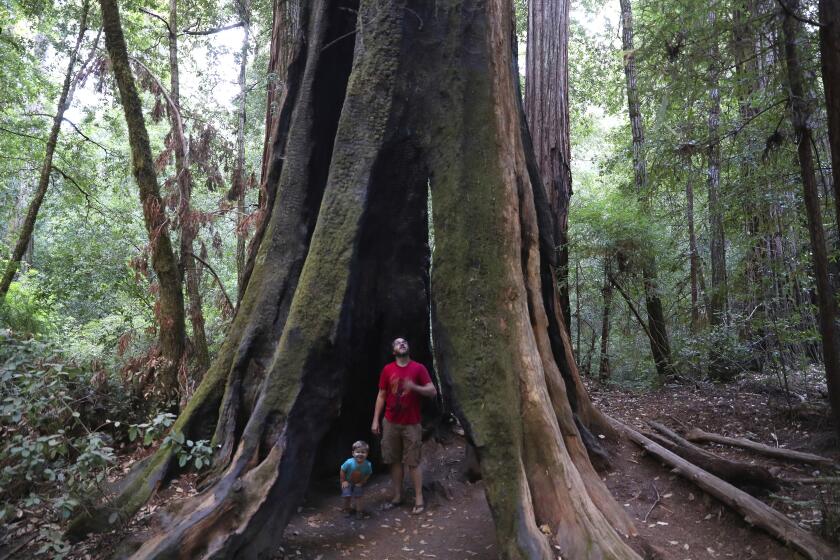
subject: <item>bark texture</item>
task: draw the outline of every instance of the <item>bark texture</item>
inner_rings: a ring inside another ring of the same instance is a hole
[[[634,176],[634,184],[637,195],[645,208],[649,206],[647,202],[648,181],[646,168],[644,130],[636,82],[635,53],[633,43],[633,20],[630,0],[620,0],[622,24],[622,41],[629,115],[631,127]],[[675,372],[671,356],[670,343],[657,281],[657,272],[655,256],[645,251],[641,264],[648,322],[648,329],[652,355],[656,366],[657,373],[661,380]]]
[[[182,504],[176,517],[136,552],[134,558],[257,558],[269,556],[302,497],[313,469],[338,426],[371,417],[378,375],[390,340],[399,334],[411,340],[415,357],[431,365],[431,328],[441,383],[476,449],[504,558],[615,558],[638,558],[620,535],[635,534],[632,522],[611,496],[590,462],[584,442],[595,433],[613,433],[607,420],[590,402],[577,371],[557,297],[551,210],[540,179],[517,88],[510,0],[379,1],[315,0],[300,5],[300,22],[306,36],[288,65],[286,100],[292,106],[280,171],[274,148],[267,148],[267,177],[278,177],[272,207],[230,334],[175,429],[184,432],[199,432],[201,417],[219,411],[213,441],[216,451],[210,487]],[[127,516],[148,498],[151,480],[162,480],[172,454],[164,447],[114,501]],[[75,525],[80,532],[100,528],[95,514]],[[434,262],[427,238],[430,218],[434,228]],[[269,141],[277,147],[280,125]]]
[[[557,269],[560,305],[567,326],[571,324],[569,284],[568,212],[572,189],[572,178],[570,164],[570,129],[568,91],[569,0],[533,0],[528,3],[528,21],[526,69],[525,109],[540,173],[546,190],[554,221],[553,233],[557,247]]]
[[[810,106],[804,86],[804,77],[797,44],[801,33],[801,25],[790,13],[798,9],[800,3],[796,0],[789,4],[790,11],[785,11],[783,17],[784,48],[791,98],[791,120],[796,136],[797,148],[811,248],[813,255],[813,265],[816,278],[820,329],[828,391],[836,430],[840,435],[840,341],[836,319],[837,315],[837,305],[829,276],[829,267],[825,236],[823,228],[812,146],[813,142],[810,126]]]
[[[156,273],[159,286],[159,340],[162,363],[156,374],[156,387],[161,396],[165,398],[176,397],[178,392],[178,373],[185,347],[185,321],[181,277],[170,240],[165,212],[162,203],[140,99],[134,82],[116,0],[100,0],[107,48],[127,123],[132,156],[132,171],[139,188],[140,201],[143,209],[144,221],[150,241],[152,267]]]
[[[72,87],[74,80],[74,72],[79,52],[86,32],[89,8],[89,0],[84,0],[79,23],[79,29],[74,47],[71,51],[52,125],[47,141],[37,187],[30,202],[24,219],[19,230],[18,237],[0,283],[0,304],[4,300],[16,273],[31,241],[39,211],[47,192],[53,168],[52,163],[64,115],[72,100]]]

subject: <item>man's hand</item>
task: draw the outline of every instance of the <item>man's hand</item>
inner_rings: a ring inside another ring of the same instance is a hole
[[[429,383],[425,385],[419,385],[408,379],[403,380],[403,388],[407,391],[412,391],[424,397],[432,397],[436,396],[437,392],[433,384]]]
[[[381,430],[380,425],[378,420],[374,420],[372,423],[371,427],[371,431],[374,435],[378,435],[377,436],[381,434]]]
[[[343,480],[342,482],[341,480],[341,485],[342,489],[348,488],[350,484],[349,481],[345,480]]]

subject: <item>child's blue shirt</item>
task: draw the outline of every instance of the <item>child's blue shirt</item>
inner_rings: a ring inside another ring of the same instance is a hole
[[[366,459],[361,465],[354,459],[356,458],[351,457],[342,464],[341,469],[344,472],[346,480],[350,481],[352,473],[359,471],[362,480],[372,474],[372,465],[370,461]]]

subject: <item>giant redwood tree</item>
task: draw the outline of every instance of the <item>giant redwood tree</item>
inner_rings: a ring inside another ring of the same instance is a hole
[[[478,452],[503,558],[555,558],[558,552],[566,558],[638,558],[621,537],[634,529],[590,464],[584,444],[593,431],[610,433],[608,421],[592,406],[578,376],[555,289],[552,218],[530,142],[518,92],[511,0],[316,0],[294,3],[299,30],[291,42],[274,28],[272,51],[283,41],[291,46],[280,104],[272,114],[265,178],[266,218],[249,266],[245,289],[227,339],[174,429],[193,438],[212,435],[216,453],[205,491],[183,503],[161,533],[148,539],[133,558],[253,558],[269,556],[302,498],[317,456],[336,420],[357,417],[369,422],[382,348],[397,333],[410,337],[421,359],[434,352],[440,383]],[[108,517],[132,515],[173,469],[171,448],[162,447],[127,479],[108,507],[77,518],[70,530],[77,533],[106,527]]]

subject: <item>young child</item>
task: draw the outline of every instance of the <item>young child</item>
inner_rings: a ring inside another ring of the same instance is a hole
[[[361,519],[365,516],[362,506],[363,487],[372,473],[372,465],[367,459],[369,451],[369,445],[363,441],[356,441],[352,447],[352,457],[348,459],[340,466],[340,479],[343,501],[343,510],[348,517],[355,510],[357,518]]]

